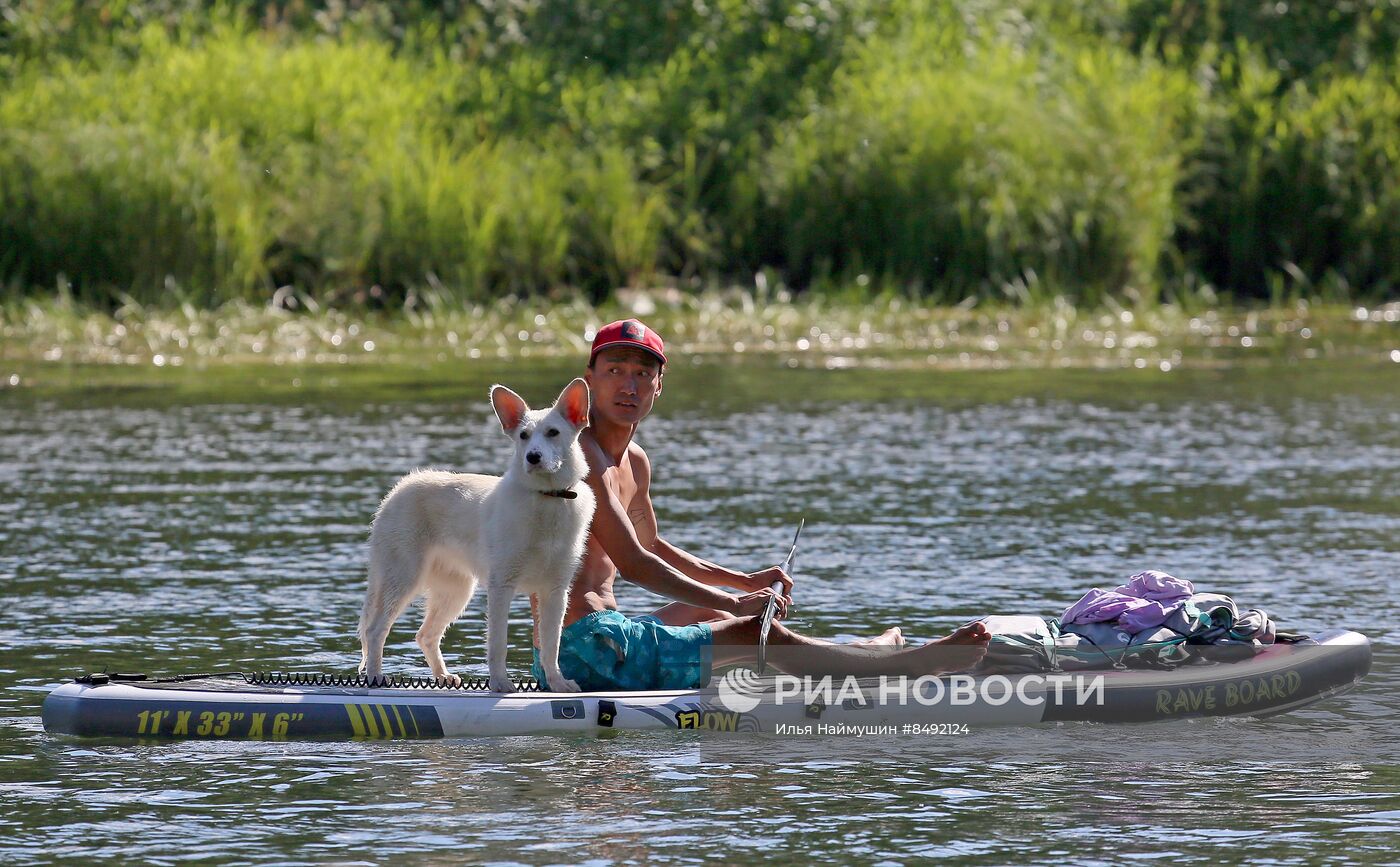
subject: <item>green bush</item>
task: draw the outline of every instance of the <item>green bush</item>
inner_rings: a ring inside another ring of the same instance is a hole
[[[661,197],[637,184],[625,156],[609,145],[582,152],[499,136],[482,139],[449,108],[453,79],[450,69],[395,57],[386,44],[350,38],[320,45],[232,29],[210,35],[196,47],[179,47],[159,30],[148,30],[138,60],[119,72],[70,62],[48,74],[27,74],[0,101],[0,267],[13,283],[48,285],[60,273],[89,294],[113,287],[146,301],[167,291],[167,274],[198,299],[266,293],[284,282],[329,289],[375,283],[398,288],[436,278],[464,297],[535,290],[561,284],[610,287],[649,270],[655,260]]]
[[[1132,48],[1159,51],[1162,55],[1180,64],[1214,63],[1232,54],[1236,45],[1247,44],[1260,55],[1267,67],[1279,74],[1282,85],[1318,75],[1362,73],[1375,64],[1393,63],[1400,40],[1400,0],[1341,0],[1337,2],[1291,2],[1276,0],[1207,0],[1193,3],[1180,0],[1116,0],[1119,8],[1113,18]]]
[[[69,280],[81,296],[102,302],[112,289],[129,290],[150,299],[168,288],[167,276],[185,285],[190,300],[215,301],[252,287],[264,272],[263,249],[270,237],[267,211],[259,207],[258,168],[247,161],[236,140],[214,128],[177,139],[163,129],[135,124],[103,124],[84,119],[60,118],[40,129],[0,129],[0,272],[11,285],[54,287],[57,280]]]
[[[973,34],[945,19],[871,44],[843,70],[830,98],[810,115],[786,128],[758,169],[770,219],[769,248],[798,278],[866,272],[916,284],[954,299],[1035,276],[1041,284],[1087,296],[1129,287],[1148,292],[1154,285],[1157,261],[1173,226],[1173,191],[1180,157],[1177,120],[1190,89],[1184,78],[1111,48],[1064,45],[1057,54]]]
[[[1159,290],[1206,281],[1235,294],[1266,296],[1287,282],[1303,291],[1324,284],[1358,296],[1394,292],[1400,271],[1396,218],[1398,0],[1321,4],[1156,0],[691,0],[285,0],[0,0],[0,285],[46,293],[62,279],[95,301],[260,298],[289,283],[336,300],[377,284],[393,294],[431,285],[435,296],[462,300],[573,287],[600,297],[619,285],[678,275],[724,281],[772,269],[797,288],[866,274],[872,287],[902,287],[950,301],[979,294],[1155,297]]]
[[[1298,81],[1276,98],[1280,76],[1258,55],[1242,49],[1239,64],[1226,64],[1221,96],[1209,117],[1194,179],[1182,194],[1193,206],[1177,243],[1192,254],[1191,266],[1217,284],[1245,294],[1266,295],[1285,277],[1300,291],[1325,281],[1339,281],[1352,292],[1384,295],[1400,285],[1400,158],[1400,85],[1394,67],[1375,69],[1361,76],[1336,76],[1314,87]]]

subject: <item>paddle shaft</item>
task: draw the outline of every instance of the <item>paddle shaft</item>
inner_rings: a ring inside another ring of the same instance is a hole
[[[783,582],[775,581],[771,586],[774,595],[770,598],[760,619],[760,631],[757,654],[757,669],[760,674],[766,669],[766,648],[768,637],[783,589]],[[791,567],[800,535],[805,524],[805,517],[800,520],[790,550],[779,568],[786,574]]]

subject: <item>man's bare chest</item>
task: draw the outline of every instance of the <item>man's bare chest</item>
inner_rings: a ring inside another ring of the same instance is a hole
[[[621,466],[610,467],[604,474],[604,484],[631,518],[634,509],[638,506],[638,491],[639,487],[626,458]]]

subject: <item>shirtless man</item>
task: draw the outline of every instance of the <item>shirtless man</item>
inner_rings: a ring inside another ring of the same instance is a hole
[[[598,502],[581,566],[571,588],[561,642],[560,663],[563,673],[587,691],[703,688],[710,680],[712,664],[755,663],[761,615],[773,593],[771,584],[782,582],[778,615],[785,615],[793,582],[778,566],[749,574],[731,570],[689,554],[660,538],[650,496],[651,464],[632,437],[662,391],[665,351],[660,335],[636,320],[618,320],[597,331],[585,377],[591,387],[591,426],[579,437],[591,469],[587,481]],[[989,635],[982,623],[973,623],[938,641],[905,650],[898,627],[864,642],[837,644],[803,636],[774,621],[770,630],[768,657],[776,668],[798,675],[918,675],[964,669],[984,655]],[[612,584],[617,574],[657,594],[677,600],[644,617],[630,618],[618,612]],[[533,674],[545,682],[536,649]]]

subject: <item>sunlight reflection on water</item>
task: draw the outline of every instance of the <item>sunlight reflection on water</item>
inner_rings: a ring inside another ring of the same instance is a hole
[[[4,860],[207,858],[288,863],[334,860],[680,861],[769,857],[797,861],[898,861],[938,857],[991,860],[1119,860],[1133,853],[1299,859],[1327,850],[1340,860],[1376,860],[1400,826],[1395,729],[1400,602],[1391,590],[1400,554],[1400,376],[1370,371],[1340,380],[1324,369],[1233,384],[1228,376],[1156,380],[1038,374],[1003,380],[909,372],[814,393],[808,373],[717,368],[689,383],[678,373],[641,438],[654,461],[657,511],[667,538],[719,562],[753,569],[779,560],[799,515],[808,519],[797,567],[799,619],[814,634],[857,636],[897,623],[922,638],[983,612],[1055,614],[1089,587],[1158,567],[1265,608],[1292,630],[1345,624],[1378,642],[1375,672],[1356,692],[1276,720],[977,732],[960,742],[784,744],[638,732],[613,739],[508,739],[384,744],[86,743],[44,736],[36,715],[46,687],[81,669],[192,671],[225,668],[352,670],[368,518],[394,478],[417,465],[483,470],[501,465],[506,450],[474,381],[453,401],[175,402],[51,398],[0,406],[0,578],[3,582],[0,813]],[[448,634],[446,653],[459,670],[484,673],[479,606]],[[390,669],[422,673],[409,616],[390,637]],[[522,599],[514,610],[512,666],[525,669],[529,614]],[[620,604],[635,612],[656,604],[641,590],[625,587]]]

